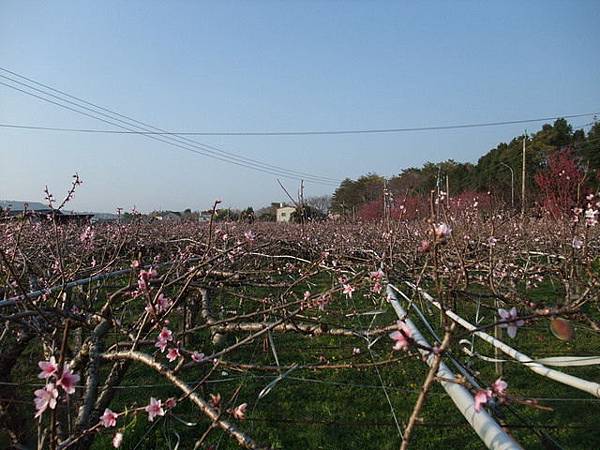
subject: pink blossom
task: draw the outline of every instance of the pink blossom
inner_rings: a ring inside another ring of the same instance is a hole
[[[171,307],[173,303],[171,299],[167,298],[162,292],[158,297],[156,302],[157,306],[158,312],[165,312]]]
[[[34,402],[36,410],[35,418],[40,417],[49,406],[51,409],[55,409],[57,402],[58,395],[58,391],[53,383],[48,383],[44,388],[36,390],[34,393],[35,397]]]
[[[427,240],[422,240],[419,245],[418,250],[419,252],[424,253],[428,252],[429,251],[431,247],[431,243]]]
[[[397,323],[399,330],[391,333],[389,335],[390,338],[395,341],[393,348],[395,350],[407,350],[409,346],[411,336],[412,336],[411,330],[405,322],[398,320]]]
[[[156,300],[154,307],[150,304],[147,305],[145,309],[149,314],[160,313],[158,314],[165,312],[169,310],[173,303],[171,299],[167,298],[162,292]]]
[[[500,324],[500,327],[507,328],[507,333],[509,337],[513,338],[516,336],[518,328],[523,326],[525,322],[520,319],[518,319],[516,307],[513,307],[508,311],[502,308],[498,309],[498,313],[500,318],[507,323]]]
[[[216,408],[217,408],[220,406],[221,402],[221,396],[218,392],[215,396],[214,394],[209,394],[210,400],[211,405]]]
[[[171,341],[173,340],[172,333],[168,328],[165,327],[164,326],[159,334],[158,339],[161,340],[167,341]]]
[[[203,361],[205,357],[205,354],[197,351],[194,351],[191,356],[192,360],[195,362],[199,363]]]
[[[499,396],[503,396],[508,386],[507,382],[506,382],[500,378],[498,378],[491,386],[492,391],[497,395]]]
[[[117,414],[110,410],[111,409],[106,408],[103,415],[99,418],[104,427],[108,428],[111,427],[115,427],[116,425],[117,418]]]
[[[492,392],[489,390],[479,390],[476,394],[474,398],[475,406],[475,411],[478,412],[482,409],[480,408],[485,405],[492,397]]]
[[[93,230],[89,225],[81,234],[80,237],[80,241],[83,243],[93,240],[95,234]]]
[[[141,270],[138,277],[138,288],[143,291],[148,289],[149,287],[149,281],[154,278],[158,277],[158,272],[154,269],[153,269],[146,270]]]
[[[164,353],[165,350],[167,346],[168,342],[173,340],[172,331],[165,327],[163,327],[157,338],[157,341],[154,346],[158,348]]]
[[[450,237],[452,230],[450,226],[444,223],[439,223],[441,224],[435,224],[434,227],[434,233],[436,238],[439,239],[444,240]]]
[[[233,409],[232,414],[233,417],[238,420],[242,420],[245,419],[245,415],[247,407],[247,403],[243,403]]]
[[[164,416],[165,412],[163,408],[162,409],[162,404],[161,400],[158,400],[153,397],[150,398],[150,403],[145,407],[145,411],[148,412],[149,416],[149,421],[153,421],[156,416]]]
[[[369,274],[372,280],[379,282],[383,279],[384,273],[380,268],[379,270],[378,270],[374,272],[370,272],[370,274]]]
[[[121,446],[123,439],[123,433],[119,432],[115,434],[112,440],[112,444],[114,448],[118,448]]]
[[[49,361],[42,361],[38,362],[38,365],[42,371],[38,374],[38,378],[46,379],[53,375],[57,372],[58,368],[56,361],[54,356],[51,356]]]
[[[344,286],[343,284],[343,294],[345,294],[348,298],[352,298],[352,295],[355,290],[355,288],[349,284],[345,284]]]
[[[251,242],[255,240],[255,236],[253,232],[250,230],[249,230],[244,233],[244,235],[245,239]]]
[[[173,397],[171,397],[167,399],[165,403],[165,407],[168,409],[172,409],[176,406],[177,402],[175,398]]]
[[[316,299],[316,301],[315,301],[317,305],[319,310],[324,311],[326,306],[329,304],[331,297],[327,294],[325,294]]]
[[[157,340],[155,344],[155,347],[159,348],[163,354],[168,344],[168,342],[164,340],[158,339]]]
[[[179,349],[177,347],[173,347],[169,349],[167,353],[167,359],[171,362],[175,361],[175,360],[181,356]]]
[[[65,369],[60,379],[58,380],[57,385],[63,388],[67,394],[73,394],[75,391],[75,386],[80,379],[80,375],[72,373],[69,369]]]

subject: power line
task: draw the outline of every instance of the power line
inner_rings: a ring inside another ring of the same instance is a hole
[[[304,179],[298,175],[294,175],[281,171],[276,172],[269,169],[265,169],[251,165],[238,162],[222,157],[216,156],[205,151],[196,150],[188,145],[180,144],[176,142],[168,141],[156,136],[148,135],[147,137],[176,147],[190,152],[195,153],[225,162],[252,169],[261,172],[292,179],[299,180]],[[131,129],[76,109],[59,103],[0,81],[0,84],[47,102],[68,110],[93,118],[117,127],[132,131]],[[333,183],[325,180],[313,179],[312,177],[305,181],[322,184],[333,186],[337,185]]]
[[[583,114],[567,115],[543,118],[498,122],[441,126],[436,126],[405,128],[361,130],[333,130],[311,131],[282,131],[278,132],[272,131],[248,132],[239,131],[229,132],[202,132],[180,131],[128,131],[81,128],[67,128],[29,125],[11,124],[0,124],[0,128],[8,128],[34,130],[88,133],[117,134],[162,135],[185,136],[281,136],[314,135],[368,134],[383,133],[395,133],[413,131],[424,131],[447,130],[467,128],[489,127],[494,126],[514,124],[521,124],[554,120],[561,118],[565,119],[588,116],[596,114],[597,113],[587,113]],[[572,128],[576,129],[593,125],[596,122],[591,122]]]
[[[0,70],[7,72],[49,90],[99,110],[99,111],[86,107],[39,89],[17,80],[1,75],[0,77],[4,78],[68,103],[127,125],[148,132],[150,128],[162,132],[166,131],[161,129],[137,120],[130,117],[100,106],[52,87],[11,71],[1,67]],[[203,151],[213,154],[216,152],[221,154],[228,158],[248,163],[255,166],[257,165],[267,167],[267,168],[307,177],[313,179],[319,179],[325,181],[332,181],[337,183],[341,180],[331,178],[312,175],[313,174],[288,169],[237,155],[200,142],[185,138],[167,137],[167,139],[186,144],[188,143],[193,147],[200,146]],[[131,129],[116,125],[130,133],[140,133]],[[106,114],[102,111],[107,111],[110,115]],[[126,119],[126,121],[118,118],[120,117]],[[143,126],[135,125],[139,124]]]
[[[230,160],[233,158],[215,155],[215,152],[202,147],[211,147],[204,144],[192,145],[181,141],[173,137],[167,137],[163,138],[155,136],[149,135],[145,137],[177,147],[181,149],[226,162],[270,174],[298,180],[304,179],[304,177],[296,172],[285,169],[271,169],[255,163],[245,163],[243,158],[236,158],[238,162]],[[55,105],[120,128],[130,131],[134,131],[132,129],[101,118],[92,114],[87,113],[27,91],[0,81],[0,84]],[[331,187],[338,185],[326,179],[310,175],[306,175],[307,181],[315,183],[331,185]],[[30,88],[35,89],[48,95],[53,95],[32,87],[25,85]],[[81,106],[67,100],[59,99],[76,105],[81,108]],[[89,108],[82,107],[83,108],[95,112]],[[124,122],[116,118],[115,120]]]
[[[10,124],[0,124],[1,128],[27,129],[34,130],[79,132],[86,133],[123,134],[138,134],[204,156],[273,175],[299,180],[304,179],[309,182],[333,186],[337,186],[341,180],[329,177],[316,175],[273,165],[225,151],[213,146],[190,139],[183,136],[204,135],[229,135],[233,136],[270,135],[307,135],[385,133],[412,131],[443,130],[484,127],[545,121],[561,118],[572,118],[596,115],[598,113],[584,113],[531,119],[452,125],[403,128],[348,130],[293,131],[263,132],[170,132],[153,126],[87,101],[2,67],[0,70],[13,75],[94,108],[92,109],[9,77],[2,75],[0,77],[75,106],[93,112],[89,114],[85,112],[37,95],[14,86],[0,81],[0,84],[55,105],[120,128],[122,130],[112,130],[50,127]],[[100,118],[97,114],[107,117],[110,121]],[[117,121],[127,125],[123,126],[112,122]],[[160,139],[161,135],[167,140]],[[106,111],[112,115],[101,112]],[[128,121],[117,118],[122,117]]]
[[[314,175],[304,172],[288,169],[239,156],[221,149],[186,138],[180,138],[174,135],[162,137],[154,136],[147,127],[158,129],[150,125],[139,126],[129,122],[144,123],[78,98],[0,67],[0,70],[8,72],[43,87],[86,104],[91,105],[97,109],[108,111],[111,115],[96,110],[51,93],[46,90],[37,88],[21,81],[2,75],[0,77],[65,103],[73,105],[74,107],[69,106],[1,81],[0,84],[63,108],[125,130],[129,134],[136,134],[147,135],[147,137],[185,150],[215,159],[270,174],[298,180],[304,179],[309,182],[337,186],[340,180],[333,178]],[[126,117],[126,121],[113,116]],[[106,117],[111,120],[103,119],[97,115]],[[114,122],[124,123],[126,127]],[[91,112],[80,111],[80,108]]]

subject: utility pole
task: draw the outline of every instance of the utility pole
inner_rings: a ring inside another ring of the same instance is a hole
[[[388,194],[387,185],[387,181],[384,177],[383,184],[383,217],[384,223],[388,224],[388,220],[387,216],[388,212]]]
[[[523,138],[522,162],[522,172],[521,203],[522,201],[521,209],[521,213],[522,219],[525,215],[526,197],[526,183],[525,179],[526,175],[526,146],[527,130],[525,130],[525,134]]]
[[[450,202],[449,187],[449,177],[447,173],[446,176],[446,198],[447,208],[451,207],[450,206]]]

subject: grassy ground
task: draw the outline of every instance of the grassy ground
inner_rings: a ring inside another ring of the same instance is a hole
[[[248,402],[248,418],[239,425],[258,441],[282,449],[396,449],[401,441],[390,406],[402,428],[410,414],[426,372],[426,365],[415,356],[389,366],[359,370],[295,371],[276,385],[268,395],[259,400],[257,395],[277,374],[263,372],[243,373],[223,369],[212,375],[213,382],[202,388],[203,395],[219,392],[226,401],[240,388],[234,404]],[[552,407],[552,412],[519,405],[501,407],[500,412],[516,438],[525,448],[544,449],[543,432],[567,449],[600,448],[600,431],[597,418],[600,414],[600,402],[589,395],[548,380],[515,363],[506,363],[503,368],[510,394],[530,398],[539,398],[542,405]],[[465,450],[483,448],[482,443],[438,384],[434,386],[422,414],[422,423],[413,436],[413,449],[461,448]],[[323,336],[310,338],[291,333],[273,335],[276,350],[281,364],[302,363],[313,364],[325,359],[331,362],[372,362],[365,341],[357,338]],[[150,430],[145,414],[127,424],[123,449],[172,448],[180,440],[180,448],[190,448],[209,424],[184,403],[175,410],[179,418],[195,425],[187,426],[171,417],[158,420]],[[584,328],[577,328],[575,341],[568,343],[558,341],[550,332],[546,323],[540,322],[520,330],[516,339],[506,341],[533,357],[565,354],[588,355],[600,350],[600,338]],[[178,394],[173,388],[161,386],[165,381],[136,365],[127,379],[128,384],[143,386],[119,391],[113,410],[135,401],[140,405],[146,404],[150,395],[164,399]],[[273,353],[260,341],[244,347],[234,356],[236,361],[275,365]],[[460,360],[476,371],[485,385],[496,380],[493,364],[467,358],[458,348],[453,348]],[[348,312],[355,309],[366,311],[375,309],[372,301],[356,296],[352,302],[342,299],[336,300],[329,309]],[[384,337],[372,347],[374,359],[381,360],[392,356],[390,339]],[[237,447],[217,429],[205,441],[223,450]],[[565,371],[589,380],[598,380],[598,369],[593,367],[569,369]],[[388,325],[396,319],[390,307],[386,305],[388,312],[378,316],[372,326]],[[194,337],[196,346],[206,351],[211,349],[207,333]],[[207,368],[201,367],[181,375],[185,380],[196,380],[202,377]],[[469,318],[473,317],[473,304],[465,302],[457,305],[458,312]],[[345,326],[356,325],[367,328],[370,318],[346,319]],[[492,347],[480,341],[475,347],[478,352],[493,357]],[[110,436],[106,435],[94,448],[108,448]],[[224,295],[217,300],[233,308],[233,300]],[[328,321],[341,323],[341,318],[330,314]],[[439,322],[439,315],[429,316],[433,325]],[[361,348],[361,355],[352,356],[353,347]],[[386,386],[389,404],[382,386]],[[235,335],[227,338],[234,343]]]

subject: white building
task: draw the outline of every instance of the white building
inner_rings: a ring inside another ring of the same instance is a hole
[[[296,211],[295,207],[288,206],[284,206],[276,209],[276,221],[279,222],[290,222],[291,217],[292,213]]]

